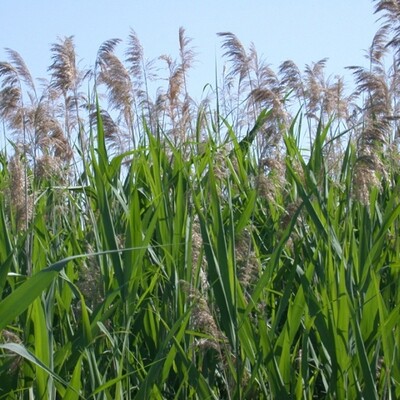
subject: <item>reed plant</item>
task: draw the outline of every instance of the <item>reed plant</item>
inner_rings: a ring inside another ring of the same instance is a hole
[[[384,58],[398,43],[398,1],[377,1],[376,9],[384,18],[370,51],[371,70],[355,67],[356,92],[345,96],[341,79],[332,82],[323,75],[325,60],[307,66],[303,72],[291,61],[284,62],[276,73],[258,57],[254,45],[247,49],[232,32],[220,33],[228,62],[225,76],[214,84],[213,96],[197,104],[188,94],[188,75],[195,55],[184,29],[179,29],[179,57],[161,56],[168,75],[167,89],[159,89],[153,102],[150,94],[155,62],[146,60],[135,31],[130,33],[125,61],[118,58],[115,49],[121,40],[112,38],[100,47],[94,71],[82,71],[76,66],[73,37],[62,39],[52,46],[51,79],[40,96],[19,53],[9,50],[10,61],[0,63],[0,116],[8,128],[10,145],[0,155],[0,399],[310,399],[314,398],[357,399],[392,399],[400,397],[399,266],[400,183],[396,107],[396,67],[384,70]],[[93,92],[83,96],[80,85],[86,80],[93,83]],[[61,121],[54,110],[62,110]]]

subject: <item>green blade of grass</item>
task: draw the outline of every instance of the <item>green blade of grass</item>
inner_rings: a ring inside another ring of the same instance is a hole
[[[69,384],[62,378],[53,371],[52,371],[40,360],[31,352],[24,346],[22,344],[14,343],[6,343],[4,344],[0,344],[0,348],[10,351],[20,356],[29,361],[39,368],[46,372],[46,373],[50,375],[56,380],[66,387],[69,387]],[[75,390],[72,387],[71,390]]]

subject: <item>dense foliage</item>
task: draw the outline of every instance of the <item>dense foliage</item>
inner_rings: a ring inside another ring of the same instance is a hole
[[[43,82],[39,93],[20,54],[9,49],[10,61],[0,63],[0,116],[6,127],[8,144],[0,154],[0,399],[210,399],[369,398],[392,399],[400,397],[400,284],[400,192],[398,116],[398,79],[400,23],[400,1],[376,1],[376,11],[383,16],[381,29],[376,34],[369,53],[370,68],[353,67],[357,90],[346,96],[341,78],[332,82],[324,77],[324,59],[301,70],[291,61],[284,62],[276,73],[258,57],[253,45],[247,50],[233,33],[220,33],[227,58],[227,73],[209,88],[209,96],[198,105],[188,95],[187,78],[195,56],[183,29],[179,29],[179,60],[161,56],[168,70],[168,89],[158,89],[154,102],[149,94],[156,80],[154,62],[146,60],[135,32],[131,33],[124,62],[116,56],[117,38],[102,44],[93,70],[81,71],[77,66],[72,36],[52,45],[51,81]],[[94,96],[81,93],[92,82]],[[384,63],[392,56],[394,62],[387,70]]]

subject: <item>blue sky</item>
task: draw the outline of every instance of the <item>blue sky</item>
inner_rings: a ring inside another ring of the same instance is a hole
[[[2,3],[0,17],[0,60],[6,60],[5,46],[20,52],[35,79],[48,76],[46,70],[51,63],[50,45],[60,37],[73,35],[81,67],[93,65],[98,48],[103,41],[112,38],[127,39],[131,27],[135,30],[144,48],[145,57],[151,59],[166,53],[176,57],[178,53],[178,28],[183,25],[196,48],[198,64],[190,75],[191,87],[200,93],[203,86],[215,81],[215,62],[222,69],[221,40],[215,33],[223,31],[233,32],[247,48],[253,41],[259,54],[276,70],[281,62],[291,58],[302,70],[304,66],[328,56],[327,74],[348,75],[347,81],[351,84],[350,74],[343,69],[348,65],[366,65],[365,53],[379,25],[376,21],[377,16],[373,14],[374,2],[367,0],[228,0],[194,0],[190,1],[174,0],[80,0],[14,0]],[[125,50],[122,42],[121,51]]]

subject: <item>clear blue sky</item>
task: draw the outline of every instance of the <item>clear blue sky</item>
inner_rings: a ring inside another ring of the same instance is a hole
[[[349,75],[343,68],[350,65],[366,65],[364,56],[379,25],[376,21],[377,16],[373,14],[374,3],[370,0],[196,0],[189,1],[175,0],[15,0],[2,2],[0,17],[0,60],[6,60],[5,47],[12,48],[21,54],[35,78],[48,76],[46,70],[51,63],[50,45],[59,37],[74,35],[76,48],[82,67],[93,65],[98,48],[103,41],[112,38],[126,39],[131,27],[135,30],[144,48],[145,57],[151,59],[166,53],[177,57],[179,27],[183,26],[196,47],[198,63],[190,75],[191,87],[200,92],[204,84],[215,82],[215,59],[222,66],[220,45],[222,40],[215,33],[223,31],[232,31],[246,47],[253,41],[259,53],[276,71],[281,62],[291,58],[302,70],[304,65],[328,57],[328,74]],[[126,50],[122,42],[121,51]]]

